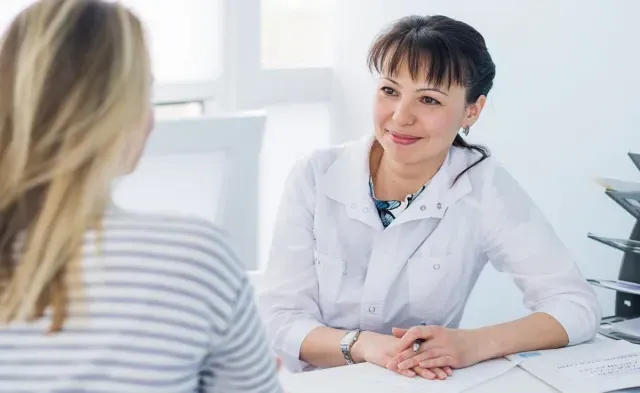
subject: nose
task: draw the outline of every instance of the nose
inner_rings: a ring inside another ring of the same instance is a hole
[[[404,100],[398,100],[398,101],[394,110],[393,120],[399,125],[404,126],[408,125],[412,125],[415,121],[415,116],[411,106],[411,102]]]

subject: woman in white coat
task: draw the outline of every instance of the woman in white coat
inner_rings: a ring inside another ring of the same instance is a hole
[[[445,378],[455,369],[492,358],[522,351],[561,347],[593,339],[602,313],[597,298],[545,218],[513,178],[481,147],[468,144],[459,131],[466,135],[481,114],[495,75],[495,67],[481,34],[467,24],[442,16],[409,16],[398,21],[376,39],[369,52],[369,65],[380,77],[374,105],[374,134],[358,141],[317,151],[296,165],[289,176],[278,216],[260,304],[276,351],[293,371],[368,361],[412,377]],[[487,260],[499,271],[509,274],[524,294],[524,303],[531,311],[530,315],[508,323],[469,330],[457,329],[468,297]],[[414,353],[412,346],[418,337],[425,340]]]

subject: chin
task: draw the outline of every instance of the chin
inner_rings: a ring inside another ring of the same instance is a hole
[[[382,145],[385,152],[384,153],[395,162],[405,164],[411,164],[419,162],[425,160],[424,153],[424,149],[420,149],[420,146],[400,146],[393,143],[386,143]]]

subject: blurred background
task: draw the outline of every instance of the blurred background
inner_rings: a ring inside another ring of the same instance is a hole
[[[497,66],[497,76],[485,110],[469,136],[473,142],[485,144],[530,193],[574,255],[585,277],[615,280],[623,254],[586,238],[589,232],[611,237],[627,237],[635,220],[607,197],[593,179],[602,176],[637,181],[640,175],[627,156],[628,151],[640,152],[640,134],[638,126],[640,80],[638,47],[640,2],[633,0],[485,0],[481,2],[407,0],[125,0],[145,21],[151,41],[156,84],[154,95],[159,136],[146,153],[139,169],[115,187],[116,200],[126,207],[143,210],[163,210],[200,215],[232,228],[248,270],[259,271],[266,263],[272,227],[284,181],[293,163],[315,148],[356,139],[372,131],[370,114],[374,82],[364,63],[367,50],[376,33],[394,19],[410,14],[442,14],[468,22],[483,34]],[[462,325],[470,327],[509,320],[525,314],[519,291],[508,278],[487,266],[469,301]],[[5,0],[0,3],[0,22],[3,27],[31,0]],[[614,292],[597,288],[606,315],[613,314]]]

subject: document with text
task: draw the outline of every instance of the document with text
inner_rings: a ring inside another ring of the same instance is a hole
[[[601,393],[640,386],[640,346],[623,341],[602,341],[554,350],[541,351],[528,353],[520,363],[521,367],[553,387],[564,393]]]

